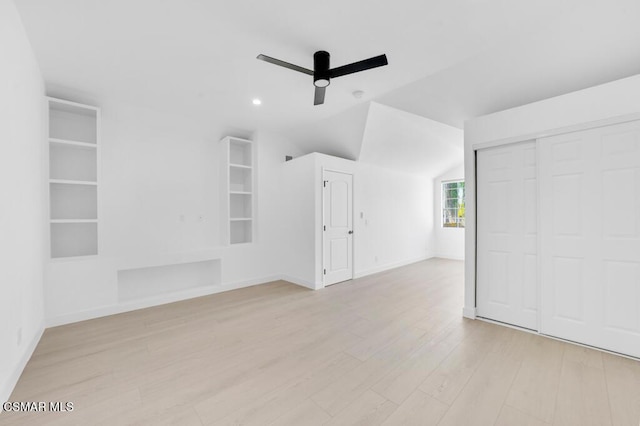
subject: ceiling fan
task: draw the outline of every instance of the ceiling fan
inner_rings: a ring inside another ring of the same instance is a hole
[[[287,68],[296,71],[313,76],[313,83],[315,87],[314,101],[314,105],[319,105],[324,103],[325,93],[326,88],[330,83],[330,79],[382,66],[389,65],[385,54],[381,55],[339,67],[330,69],[330,54],[325,51],[318,51],[314,53],[314,69],[310,70],[284,61],[261,54],[257,56],[257,59]]]

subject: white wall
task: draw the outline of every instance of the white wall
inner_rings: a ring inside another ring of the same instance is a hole
[[[433,179],[425,176],[401,172],[363,163],[357,163],[354,181],[354,214],[355,276],[361,276],[433,257],[435,253],[435,244],[433,202],[434,198],[433,187]]]
[[[283,164],[285,155],[300,155],[299,150],[280,135],[264,132],[252,135],[240,134],[215,123],[192,118],[105,100],[87,98],[60,88],[53,95],[102,107],[99,190],[99,256],[78,260],[48,260],[47,228],[46,137],[43,80],[12,2],[0,0],[3,66],[0,70],[0,81],[4,81],[0,103],[2,120],[0,152],[2,191],[12,208],[0,210],[0,252],[3,263],[0,273],[2,287],[0,337],[3,349],[0,360],[0,391],[8,393],[42,333],[44,319],[51,326],[175,300],[168,296],[132,304],[123,304],[118,295],[117,270],[196,259],[219,258],[222,264],[218,291],[283,277],[303,275],[303,284],[321,282],[318,244],[320,200],[317,194],[311,199],[315,222],[308,234],[291,232],[292,222],[284,220]],[[433,179],[426,177],[358,162],[354,167],[355,215],[355,275],[364,275],[430,257],[434,252]],[[253,138],[258,154],[258,177],[257,236],[255,244],[221,248],[219,226],[219,139],[228,133]],[[294,235],[302,245],[315,245],[309,279],[301,271],[310,265],[292,263],[286,252],[286,234]],[[319,166],[340,168],[345,161],[316,153],[309,182],[317,186],[320,181]],[[194,297],[197,293],[186,293],[179,297]]]
[[[43,177],[44,163],[44,84],[18,14],[12,1],[0,0],[0,106],[0,190],[3,200],[0,214],[0,402],[7,400],[11,391],[38,341],[43,329],[43,264],[45,245],[45,189]]]
[[[267,132],[259,132],[253,136],[258,153],[258,180],[257,184],[258,202],[256,215],[257,219],[257,236],[255,244],[229,248],[225,251],[223,263],[223,283],[263,282],[269,279],[280,279],[282,272],[283,235],[289,232],[288,224],[282,220],[283,198],[281,179],[281,173],[286,155],[299,156],[301,151],[281,135]]]
[[[117,270],[211,258],[221,259],[221,274],[219,278],[212,277],[211,285],[217,288],[203,288],[201,293],[188,292],[175,298],[191,297],[279,278],[280,270],[277,256],[280,239],[279,171],[286,155],[300,155],[282,136],[266,132],[250,135],[223,128],[214,120],[207,122],[141,107],[107,101],[79,99],[100,106],[102,110],[101,151],[99,257],[81,260],[47,262],[46,315],[51,326],[174,300],[169,296],[130,303],[119,301]],[[228,133],[253,139],[258,161],[255,171],[258,175],[257,234],[255,244],[221,247],[219,206],[220,190],[220,139]],[[153,294],[153,288],[141,289],[140,293]]]
[[[470,120],[465,125],[466,220],[465,257],[465,305],[464,314],[469,317],[475,317],[475,190],[475,150],[482,146],[528,140],[550,135],[564,133],[588,127],[593,127],[615,121],[640,118],[640,75],[631,77],[557,97]]]
[[[223,284],[272,276],[278,271],[270,257],[269,245],[276,237],[273,232],[279,219],[275,211],[279,206],[277,195],[279,183],[278,172],[286,154],[299,154],[282,136],[266,132],[252,135],[224,129],[214,120],[206,122],[148,109],[119,104],[105,104],[103,108],[102,139],[102,168],[103,244],[100,252],[106,257],[136,257],[139,253],[150,254],[192,252],[220,247],[220,216],[219,212],[220,188],[220,139],[228,134],[252,139],[257,153],[257,205],[258,229],[256,243],[249,246],[225,248],[221,253],[225,256],[222,279]]]
[[[442,191],[441,186],[443,181],[464,180],[464,164],[460,164],[436,178],[434,181],[434,206],[435,224],[436,256],[442,258],[464,260],[465,250],[465,228],[446,228],[442,226]]]
[[[282,212],[282,221],[288,229],[282,234],[286,242],[282,249],[284,275],[294,282],[312,288],[322,288],[322,215],[321,210],[322,196],[321,185],[323,168],[354,173],[354,277],[362,276],[432,257],[435,250],[433,203],[433,180],[423,176],[400,172],[372,165],[315,153],[292,160],[283,165],[283,191],[286,195]]]
[[[218,211],[218,184],[217,135],[201,124],[188,118],[122,104],[102,103],[101,156],[101,199],[102,227],[100,254],[109,257],[134,256],[139,253],[149,254],[195,250],[218,245],[219,228]],[[201,214],[205,220],[197,220]]]
[[[316,233],[315,224],[317,214],[316,209],[316,154],[309,154],[294,159],[283,164],[281,175],[281,203],[282,243],[278,248],[282,259],[278,262],[286,279],[292,282],[311,288],[316,288],[315,268],[316,258]]]

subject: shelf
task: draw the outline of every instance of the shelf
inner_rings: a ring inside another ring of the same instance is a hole
[[[230,221],[249,221],[253,220],[253,219],[249,217],[250,218],[236,218],[232,217],[231,219],[230,217]]]
[[[97,182],[95,181],[83,181],[75,180],[55,179],[51,179],[48,181],[52,184],[78,185],[97,186]]]
[[[252,242],[252,221],[247,220],[245,221],[230,221],[230,244],[237,244],[248,243]]]
[[[71,144],[54,142],[50,144],[49,161],[50,178],[57,181],[74,182],[90,182],[93,184],[97,184],[97,150],[95,146],[88,148],[83,144]]]
[[[49,137],[58,140],[72,141],[82,143],[93,144],[97,144],[97,109],[73,103],[49,99]]]
[[[51,258],[73,257],[97,255],[98,251],[97,236],[97,223],[51,223]]]
[[[133,255],[128,255],[118,258],[116,268],[120,270],[147,268],[162,266],[172,264],[178,264],[191,263],[212,260],[217,260],[221,259],[224,247],[208,247],[210,248],[190,251],[169,252],[159,253],[144,253]]]
[[[230,194],[229,207],[229,212],[230,218],[252,218],[252,196],[249,194],[234,194]]]
[[[239,164],[229,164],[229,167],[232,168],[248,169],[252,169],[252,166],[243,165]]]
[[[50,258],[50,262],[54,263],[58,263],[78,261],[85,261],[93,259],[97,259],[100,257],[96,254],[89,254],[85,255],[65,256],[56,257],[52,257]]]
[[[239,191],[230,191],[228,192],[232,195],[251,195],[252,193],[253,192]]]
[[[233,193],[233,192],[252,193],[252,172],[251,168],[229,168],[229,191]]]
[[[229,142],[229,164],[244,166],[248,166],[249,169],[252,165],[252,146],[251,142],[242,140],[235,139],[231,138]]]
[[[49,221],[51,222],[49,223],[98,223],[98,219],[53,219]]]
[[[56,104],[57,108],[62,109],[76,110],[79,109],[85,111],[87,110],[97,112],[99,111],[99,107],[83,104],[76,102],[71,101],[57,98],[53,97],[46,97],[50,102]]]
[[[92,220],[98,218],[97,209],[97,187],[94,185],[80,185],[56,182],[50,183],[50,220]]]
[[[97,144],[67,140],[63,139],[49,138],[49,142],[53,145],[60,145],[69,146],[82,147],[93,150],[97,149]]]

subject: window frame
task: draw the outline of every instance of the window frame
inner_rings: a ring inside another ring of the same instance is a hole
[[[445,180],[441,181],[441,201],[440,216],[441,228],[446,229],[465,229],[466,225],[466,211],[460,218],[456,212],[455,226],[445,226],[445,211],[455,210],[459,211],[460,207],[465,208],[466,186],[464,186],[465,180],[463,179],[453,179],[451,180]],[[447,185],[456,184],[455,190],[458,197],[454,198],[446,197],[446,192],[455,188],[447,188]],[[457,200],[457,207],[447,207],[447,200]],[[457,184],[463,183],[462,190],[463,194],[461,199],[458,192],[461,188]]]

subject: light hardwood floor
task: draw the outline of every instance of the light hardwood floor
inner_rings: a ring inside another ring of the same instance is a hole
[[[462,319],[463,263],[435,259],[336,285],[316,293],[282,281],[46,330],[11,397],[12,401],[73,401],[75,409],[70,413],[1,413],[0,424],[40,425],[148,424],[153,425],[434,425],[638,425],[640,421],[640,362],[584,348],[489,323]]]

